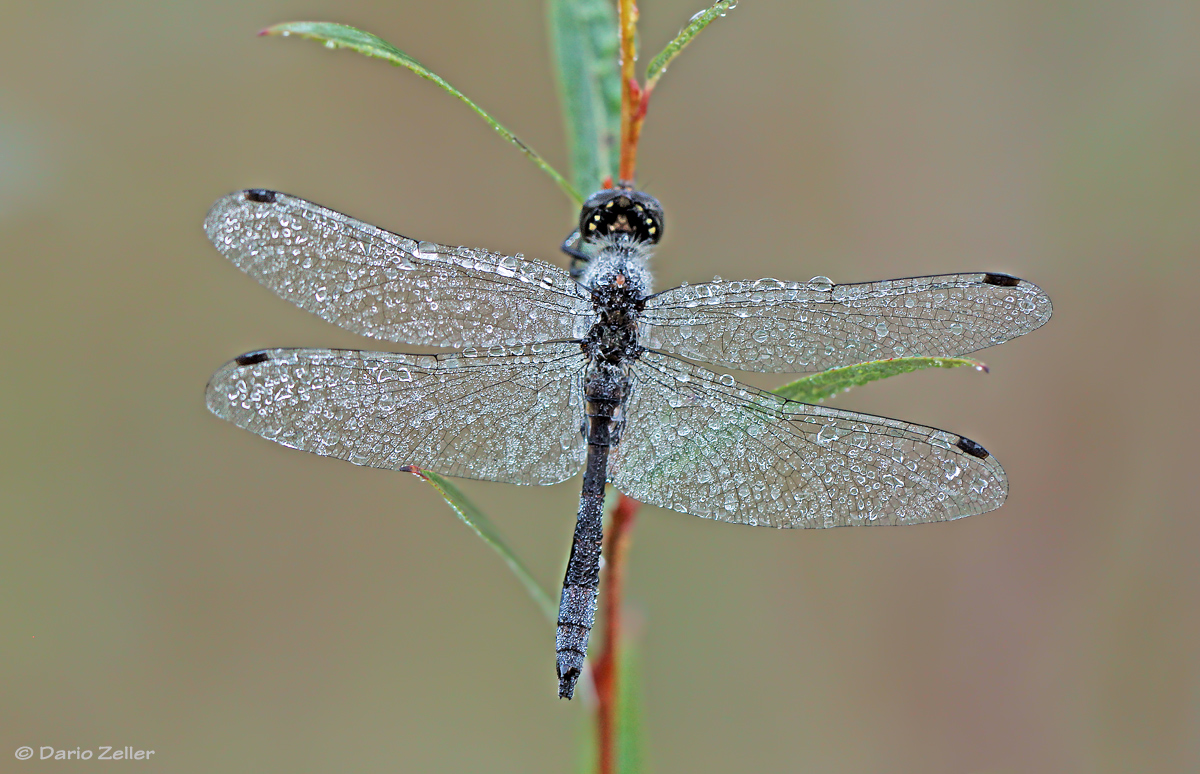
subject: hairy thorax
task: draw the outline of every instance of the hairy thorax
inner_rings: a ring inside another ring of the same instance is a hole
[[[644,300],[650,293],[651,276],[646,264],[649,254],[648,244],[618,238],[601,240],[598,249],[581,278],[581,283],[591,291],[596,320],[582,343],[592,362],[620,365],[637,357],[640,351],[637,342],[638,318],[644,306]]]

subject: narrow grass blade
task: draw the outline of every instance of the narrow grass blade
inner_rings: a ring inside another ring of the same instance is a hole
[[[692,39],[717,18],[725,16],[728,11],[737,6],[739,0],[719,0],[710,7],[695,14],[673,40],[656,56],[652,59],[648,67],[645,87],[647,91],[652,90],[671,61],[690,43]]]
[[[586,195],[600,189],[605,178],[616,175],[619,147],[621,85],[619,80],[617,23],[611,0],[549,0],[547,7],[549,28],[557,82],[564,116],[573,182]]]
[[[539,609],[552,623],[557,620],[558,604],[538,582],[500,536],[498,531],[490,521],[460,490],[444,477],[432,472],[410,467],[406,470],[424,479],[434,487],[461,520],[498,554],[525,588]]]
[[[467,105],[504,138],[518,147],[526,156],[551,177],[568,196],[577,203],[582,203],[582,196],[565,178],[538,154],[471,100],[439,76],[391,44],[372,34],[349,26],[327,22],[286,22],[266,28],[259,35],[298,36],[307,39],[321,41],[329,48],[346,48],[371,57],[381,58],[396,66],[405,67],[423,78],[432,81]]]
[[[786,399],[809,403],[817,403],[854,387],[900,374],[931,368],[951,368],[970,366],[986,371],[986,366],[975,360],[960,358],[938,358],[910,357],[871,361],[850,366],[828,370],[794,381],[773,391]]]

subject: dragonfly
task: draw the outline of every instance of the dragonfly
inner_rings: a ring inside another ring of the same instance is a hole
[[[1049,297],[1033,283],[1001,273],[959,273],[842,285],[820,276],[805,283],[773,279],[706,281],[653,292],[649,258],[664,233],[664,209],[655,198],[626,184],[591,195],[581,208],[578,229],[563,244],[572,268],[491,251],[419,241],[381,229],[294,196],[259,188],[235,192],[216,201],[203,224],[211,243],[239,268],[283,298],[345,329],[378,340],[442,348],[437,355],[330,349],[268,349],[241,354],[215,372],[207,387],[207,407],[217,416],[281,445],[362,465],[524,485],[555,485],[583,472],[581,498],[555,632],[559,697],[570,699],[581,674],[597,603],[603,534],[602,511],[607,484],[644,503],[723,522],[782,528],[820,528],[941,522],[990,511],[1002,505],[1009,489],[1004,469],[983,446],[958,434],[907,422],[790,400],[740,382],[729,371],[801,373],[900,356],[953,357],[993,346],[1042,327],[1053,313]]]

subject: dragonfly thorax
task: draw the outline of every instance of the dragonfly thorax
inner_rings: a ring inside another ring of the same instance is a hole
[[[650,293],[651,274],[646,264],[650,249],[650,243],[635,241],[623,235],[611,236],[599,240],[598,251],[590,261],[581,279],[581,284],[590,290],[595,320],[583,342],[583,347],[592,361],[619,363],[635,358],[638,352],[637,341],[638,319],[644,307],[645,299]]]
[[[637,342],[638,318],[644,306],[643,285],[629,281],[620,273],[610,282],[593,288],[592,296],[597,318],[581,344],[593,362],[620,363],[636,358],[639,350]]]
[[[625,235],[609,235],[595,240],[588,240],[588,244],[592,249],[592,255],[579,278],[580,284],[596,293],[598,289],[611,286],[626,290],[641,297],[647,296],[651,293],[652,276],[647,264],[652,252],[652,243],[637,241]]]

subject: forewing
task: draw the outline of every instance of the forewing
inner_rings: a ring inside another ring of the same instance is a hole
[[[304,200],[276,192],[255,189],[231,194],[217,201],[206,218],[205,230],[212,243],[233,263],[280,296],[348,330],[376,339],[455,348],[482,347],[578,338],[590,325],[591,303],[576,293],[576,285],[566,271],[548,264],[476,249],[419,242],[375,227]]]
[[[534,352],[511,351],[470,358],[461,353],[422,355],[319,349],[279,349],[248,353],[225,365],[213,375],[207,389],[207,405],[215,415],[285,446],[372,467],[398,469],[410,465],[447,475],[519,484],[552,484],[573,476],[581,467],[586,450],[579,431],[584,415],[579,376],[586,362],[577,344],[533,345]]]
[[[625,426],[611,458],[610,481],[636,500],[695,515],[730,522],[786,528],[919,523],[950,520],[993,510],[1004,502],[1008,484],[1002,467],[982,447],[955,434],[896,420],[789,401],[666,355],[647,353],[632,368],[633,391],[627,405]]]
[[[649,299],[643,314],[643,342],[650,347],[692,359],[747,371],[774,372],[818,371],[865,361],[905,356],[954,357],[990,347],[1037,329],[1050,318],[1053,305],[1037,285],[1007,275],[975,273],[908,278],[839,286],[818,279],[805,284],[764,278],[756,281],[719,281],[670,289]]]

